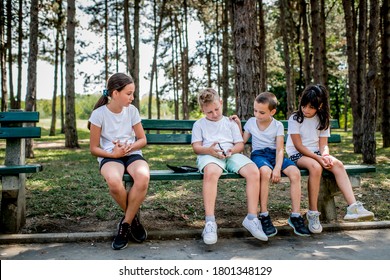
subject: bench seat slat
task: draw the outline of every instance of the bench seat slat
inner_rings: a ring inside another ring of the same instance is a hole
[[[12,165],[8,166],[4,165],[0,165],[0,176],[13,175],[17,175],[23,173],[36,173],[42,171],[43,169],[42,165],[38,164],[32,164],[28,165]]]
[[[0,127],[0,139],[22,138],[40,138],[41,136],[41,128],[39,127]]]
[[[180,173],[175,173],[171,170],[151,170],[150,173],[151,181],[172,180],[203,180],[203,175],[198,172]],[[360,165],[345,165],[346,170],[349,175],[356,175],[364,173],[376,172],[376,166]],[[227,173],[221,175],[220,179],[237,179],[242,178],[241,175],[233,173]],[[126,174],[122,177],[125,182],[131,182],[133,181],[130,175]],[[307,170],[301,170],[301,176],[308,176],[309,174]],[[324,171],[324,176],[329,176],[332,174],[328,171]]]

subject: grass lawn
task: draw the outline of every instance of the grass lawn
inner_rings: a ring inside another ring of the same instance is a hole
[[[113,231],[122,214],[120,209],[109,195],[107,186],[99,173],[97,160],[89,153],[89,132],[86,128],[86,121],[78,121],[78,134],[80,149],[64,149],[64,135],[58,133],[55,137],[48,137],[49,120],[41,120],[39,124],[43,129],[43,137],[35,141],[35,158],[27,161],[43,164],[44,168],[42,172],[28,175],[27,186],[27,222],[22,232],[26,233],[47,232]],[[159,181],[151,182],[146,200],[142,206],[142,220],[148,230],[192,228],[202,228],[204,216],[201,181]],[[362,186],[354,189],[357,199],[363,202],[367,208],[375,212],[377,220],[390,220],[390,149],[377,148],[377,172],[364,175]],[[241,227],[242,220],[246,214],[245,180],[223,180],[219,185],[219,191],[216,206],[216,218],[220,227]],[[149,162],[151,169],[166,169],[165,163],[195,166],[195,156],[190,146],[172,146],[168,148],[160,146],[148,146],[143,149],[144,156]],[[283,179],[282,183],[271,185],[269,201],[269,210],[276,225],[285,225],[291,208],[288,180]],[[343,143],[331,146],[331,153],[346,163],[361,164],[361,155],[353,154],[352,133],[341,131]],[[345,212],[346,204],[341,196],[337,198],[338,212],[340,222]],[[306,211],[308,206],[307,201],[306,183],[303,181],[302,212]],[[4,145],[0,145],[0,160],[4,159]],[[381,136],[377,134],[377,146],[381,147]]]

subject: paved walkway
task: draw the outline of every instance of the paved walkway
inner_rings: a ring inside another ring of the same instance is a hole
[[[294,235],[290,227],[279,227],[277,236],[273,237],[267,242],[263,242],[250,237],[244,229],[220,229],[218,243],[211,246],[204,245],[200,237],[200,231],[150,232],[148,241],[141,244],[129,243],[128,247],[119,251],[111,250],[112,233],[49,234],[31,235],[0,235],[0,260],[128,260],[230,260],[234,259],[291,260],[390,260],[390,222],[366,222],[331,225],[324,225],[324,233],[308,237],[301,237]]]

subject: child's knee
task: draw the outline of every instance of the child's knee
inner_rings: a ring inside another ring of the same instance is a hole
[[[301,174],[299,169],[298,168],[294,168],[290,173],[289,176],[288,176],[291,182],[299,182],[301,179]]]
[[[264,166],[259,169],[260,173],[260,178],[267,178],[267,179],[271,178],[272,171],[268,166]]]

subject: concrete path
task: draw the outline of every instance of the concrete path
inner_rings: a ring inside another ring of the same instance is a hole
[[[193,236],[189,233],[181,236],[177,233],[168,240],[159,240],[156,233],[149,234],[150,239],[142,244],[138,244],[129,242],[128,247],[117,252],[111,249],[111,236],[102,235],[100,239],[95,236],[94,241],[87,241],[82,239],[69,241],[64,236],[63,241],[58,237],[50,241],[49,236],[39,244],[36,240],[32,243],[28,240],[18,244],[4,244],[4,238],[0,247],[0,260],[7,260],[230,260],[235,259],[288,260],[390,260],[390,227],[372,228],[361,226],[374,223],[360,223],[361,230],[351,230],[333,231],[327,226],[323,233],[309,237],[302,237],[294,235],[292,231],[287,228],[280,228],[277,236],[270,238],[268,242],[263,242],[248,236],[239,230],[233,231],[220,229],[218,243],[211,246],[205,245],[200,237],[200,231]]]

